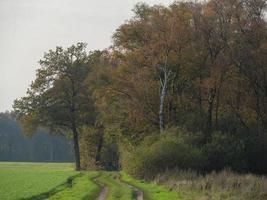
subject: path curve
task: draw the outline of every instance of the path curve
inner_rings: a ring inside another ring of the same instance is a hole
[[[135,200],[144,200],[143,196],[144,196],[142,191],[138,188],[126,182],[121,179],[120,174],[116,179],[122,183],[126,185],[133,191],[134,197]],[[101,186],[101,191],[98,196],[95,200],[105,200],[107,196],[108,192],[108,187],[107,187],[102,184],[97,180],[101,175],[98,176],[92,179],[100,188]]]
[[[95,200],[105,200],[107,196],[108,192],[108,187],[104,186],[100,183],[97,181],[97,178],[102,175],[98,175],[100,176],[95,177],[92,179],[95,183],[96,184],[100,187],[101,187],[101,190],[98,196]]]
[[[126,182],[121,179],[121,175],[119,173],[119,178],[120,182],[121,182],[125,184],[134,192],[134,196],[135,200],[143,200],[144,198],[143,191],[136,187],[132,185],[127,182]]]
[[[134,186],[127,183],[126,183],[130,189],[132,189],[134,193],[135,200],[143,200],[143,192],[139,189],[136,187],[134,187]]]
[[[108,188],[106,187],[102,187],[101,192],[100,191],[99,196],[94,200],[105,200],[106,197],[108,192]]]

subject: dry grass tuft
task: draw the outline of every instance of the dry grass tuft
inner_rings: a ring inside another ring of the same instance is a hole
[[[204,176],[192,171],[171,170],[157,176],[154,180],[155,183],[162,184],[166,186],[171,190],[175,190],[181,192],[185,198],[195,200],[195,199],[200,200],[253,200],[267,200],[267,178],[264,176],[258,176],[250,174],[243,175],[234,173],[229,170],[225,170],[219,173],[214,172],[210,174]]]

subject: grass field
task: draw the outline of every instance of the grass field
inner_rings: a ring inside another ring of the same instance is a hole
[[[134,179],[124,173],[110,172],[99,172],[91,171],[75,172],[73,164],[31,163],[0,163],[0,200],[41,200],[45,199],[54,200],[94,200],[99,195],[102,185],[109,189],[105,200],[135,200],[133,188],[129,187],[130,184],[143,191],[145,200],[180,200],[181,198],[179,193],[170,191],[164,187]]]
[[[95,182],[93,182],[94,177],[98,176],[99,172],[88,172],[86,173],[81,173],[81,176],[79,176],[73,180],[72,185],[71,187],[64,187],[62,191],[58,192],[50,197],[49,200],[80,200],[78,199],[87,200],[94,200],[98,195],[101,189]]]
[[[2,162],[0,165],[0,199],[3,200],[27,199],[41,194],[49,191],[58,186],[66,181],[69,177],[77,175],[77,173],[73,169],[73,164],[68,164],[36,163],[8,163]]]

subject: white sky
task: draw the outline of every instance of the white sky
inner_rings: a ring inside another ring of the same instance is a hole
[[[101,49],[108,47],[111,43],[111,37],[115,30],[126,20],[132,16],[132,9],[139,0],[0,0],[0,111],[11,110],[14,99],[25,95],[26,90],[35,76],[35,71],[38,67],[38,61],[43,57],[43,53],[58,46],[66,47],[77,42],[84,42],[88,43],[88,50]],[[149,4],[162,4],[167,5],[173,2],[173,0],[142,0]]]

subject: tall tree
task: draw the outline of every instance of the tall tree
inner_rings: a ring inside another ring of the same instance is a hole
[[[61,47],[57,47],[55,51],[51,50],[47,53],[45,53],[44,57],[40,62],[41,67],[37,71],[36,78],[28,90],[27,96],[15,101],[13,107],[16,115],[23,126],[25,131],[32,131],[39,126],[47,127],[59,132],[72,132],[76,165],[76,170],[81,170],[80,162],[79,139],[79,130],[83,125],[87,125],[94,122],[94,110],[90,96],[85,87],[84,81],[88,75],[90,69],[88,65],[88,56],[86,52],[86,44],[82,43],[77,44],[65,49]]]
[[[178,77],[178,73],[181,63],[181,58],[186,44],[190,35],[190,13],[187,8],[185,3],[178,6],[173,5],[170,9],[162,6],[156,6],[150,7],[145,4],[138,4],[135,8],[135,17],[130,21],[120,27],[114,35],[115,43],[115,47],[120,50],[124,57],[123,62],[125,70],[123,71],[132,72],[131,77],[141,76],[144,80],[144,85],[148,84],[147,79],[153,80],[157,85],[158,106],[157,111],[159,128],[160,132],[163,132],[166,122],[165,118],[166,110],[166,100],[168,93],[170,83]],[[136,85],[141,82],[136,82],[132,84]],[[150,105],[151,108],[151,103],[146,103],[146,105]],[[138,91],[143,90],[140,87]],[[127,67],[131,69],[126,70]]]

